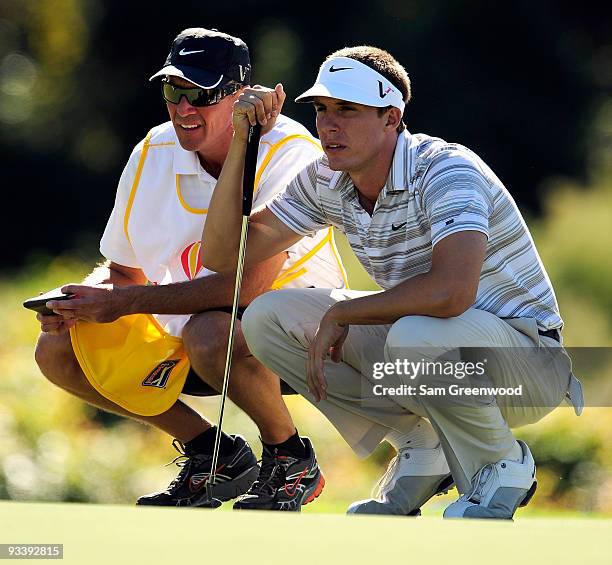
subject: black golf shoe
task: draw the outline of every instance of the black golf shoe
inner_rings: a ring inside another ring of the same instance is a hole
[[[177,440],[173,440],[173,445],[180,454],[174,461],[181,469],[177,476],[164,491],[141,496],[137,501],[136,505],[163,506],[177,506],[204,507],[210,505],[206,485],[211,470],[212,460],[212,454],[194,452]],[[260,474],[256,458],[248,443],[242,436],[236,435],[234,439],[234,450],[226,455],[219,455],[215,479],[215,483],[212,487],[212,497],[221,501],[226,501],[237,497],[245,493]]]
[[[320,495],[325,484],[325,480],[316,460],[315,454],[309,438],[301,437],[306,449],[306,457],[301,459],[276,451],[271,453],[264,445],[261,468],[258,477],[249,490],[234,503],[233,509],[296,511],[300,512],[301,506],[311,502]]]

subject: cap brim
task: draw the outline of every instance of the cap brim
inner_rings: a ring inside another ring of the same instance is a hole
[[[166,76],[175,76],[186,80],[201,88],[205,88],[207,89],[214,88],[229,81],[224,81],[224,75],[217,75],[201,69],[193,67],[168,65],[164,67],[159,71],[150,77],[150,82],[156,78]]]

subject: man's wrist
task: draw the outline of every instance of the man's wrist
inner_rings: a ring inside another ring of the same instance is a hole
[[[328,309],[324,316],[327,320],[336,324],[340,326],[344,326],[349,325],[350,322],[347,315],[348,313],[346,306],[347,301],[341,301],[336,303]]]
[[[230,148],[233,145],[234,150],[242,152],[246,152],[246,148],[248,141],[248,129],[246,133],[235,130],[234,131]]]
[[[113,290],[117,295],[119,299],[120,309],[122,313],[121,315],[127,315],[141,313],[141,308],[138,300],[141,296],[141,291],[143,287],[140,285],[136,285],[132,286],[115,286]]]

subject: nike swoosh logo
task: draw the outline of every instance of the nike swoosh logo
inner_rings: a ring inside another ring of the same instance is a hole
[[[195,493],[201,490],[206,484],[209,479],[210,475],[209,473],[198,473],[191,476],[188,485],[190,492]],[[216,475],[220,472],[219,471],[225,467],[224,463],[217,468]]]
[[[198,492],[204,485],[208,479],[209,474],[197,474],[199,475],[194,475],[190,478],[189,485],[189,490],[192,492]]]
[[[352,69],[351,67],[335,67],[332,65],[329,70],[331,73],[340,71]]]
[[[296,479],[292,485],[285,484],[284,489],[287,495],[291,496],[295,496],[298,486],[303,478],[309,470],[309,468],[305,468]]]
[[[407,222],[403,222],[403,223],[396,225],[392,223],[392,227],[391,225],[392,231],[396,231],[400,229],[407,224]]]
[[[179,55],[186,55],[204,52],[204,50],[190,50],[188,51],[184,48],[179,51]]]

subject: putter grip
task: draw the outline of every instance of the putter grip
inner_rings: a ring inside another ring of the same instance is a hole
[[[261,125],[258,124],[254,126],[250,125],[245,158],[243,181],[242,212],[242,216],[249,216],[251,212],[254,189],[258,149],[261,132]]]

